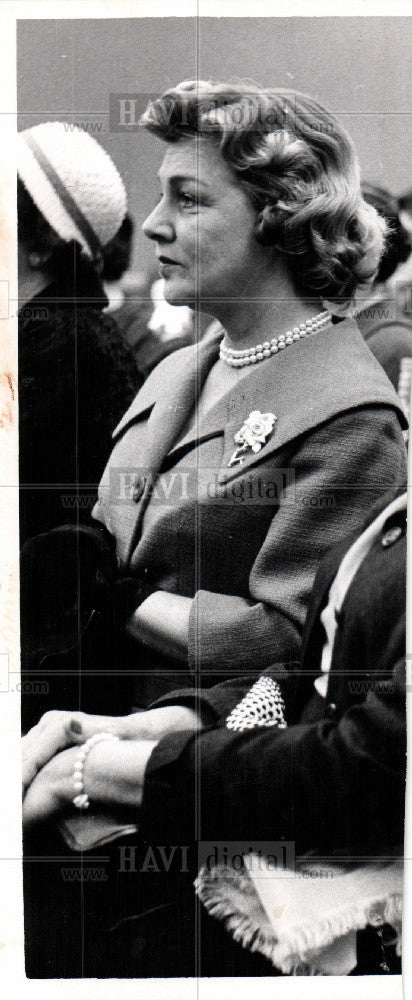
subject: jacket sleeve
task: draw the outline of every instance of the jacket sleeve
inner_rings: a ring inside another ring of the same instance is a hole
[[[399,422],[394,410],[385,406],[366,406],[338,416],[300,439],[298,447],[286,460],[294,472],[294,482],[283,491],[278,508],[263,544],[253,564],[249,579],[250,599],[198,590],[192,602],[189,624],[188,665],[195,670],[220,670],[226,673],[248,671],[252,662],[262,670],[276,662],[280,664],[299,656],[303,625],[318,564],[327,550],[364,522],[366,512],[382,497],[382,507],[396,495],[397,486],[406,480],[406,453]]]
[[[222,727],[208,729],[200,734],[178,733],[161,740],[152,754],[147,768],[144,788],[142,818],[144,831],[156,843],[156,835],[171,843],[192,843],[197,823],[198,837],[208,841],[225,841],[233,839],[292,841],[297,856],[314,850],[326,858],[333,854],[351,856],[355,844],[358,855],[381,857],[402,847],[403,834],[406,752],[405,687],[404,659],[397,662],[392,675],[369,692],[361,704],[351,706],[336,723],[326,720],[312,724],[300,724],[281,730],[274,727],[235,732]]]
[[[162,696],[154,701],[149,707],[154,708],[175,705],[188,707],[197,713],[204,726],[223,724],[233,708],[238,705],[256,682],[257,678],[256,674],[245,674],[208,687],[193,687],[175,690]],[[285,668],[274,666],[270,671],[270,678],[282,681],[284,687],[288,686],[290,691],[293,682],[290,673],[286,672]],[[288,671],[297,670],[300,661],[291,661],[288,665]]]

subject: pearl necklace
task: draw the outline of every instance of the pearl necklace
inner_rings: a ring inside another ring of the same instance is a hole
[[[220,348],[220,359],[225,361],[231,367],[241,367],[255,363],[267,358],[290,345],[325,328],[331,321],[331,315],[328,311],[324,311],[284,334],[251,348],[238,351],[225,346],[222,341]]]

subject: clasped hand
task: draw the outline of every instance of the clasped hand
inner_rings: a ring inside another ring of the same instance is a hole
[[[77,747],[97,732],[109,732],[127,742],[119,751],[124,759],[125,778],[128,778],[128,765],[136,769],[131,773],[136,776],[136,784],[140,784],[140,800],[145,768],[153,747],[163,737],[170,733],[183,730],[196,731],[202,728],[202,724],[195,712],[183,706],[167,706],[122,717],[88,715],[82,712],[48,711],[22,739],[23,817],[24,824],[29,825],[68,806],[74,796],[73,781],[74,766],[78,754]],[[113,801],[124,800],[122,792],[113,780]],[[105,791],[105,796],[110,798],[110,775],[108,775],[108,787]]]

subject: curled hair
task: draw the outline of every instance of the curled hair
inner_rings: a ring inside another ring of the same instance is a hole
[[[336,119],[309,96],[289,90],[263,90],[252,84],[229,85],[204,81],[185,81],[150,103],[141,119],[141,125],[169,143],[196,136],[209,137],[216,142],[224,159],[237,177],[257,211],[256,237],[259,242],[287,255],[290,273],[296,287],[305,294],[316,295],[332,301],[351,299],[358,285],[371,281],[377,269],[384,244],[385,223],[361,195],[358,159],[351,139]]]
[[[392,275],[400,264],[404,263],[410,255],[411,248],[408,234],[403,225],[399,216],[399,204],[397,198],[386,189],[368,182],[363,182],[361,186],[364,199],[374,207],[387,224],[387,237],[384,252],[381,258],[378,271],[375,277],[375,283],[386,282]]]

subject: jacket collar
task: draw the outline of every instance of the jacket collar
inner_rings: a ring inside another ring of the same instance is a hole
[[[185,416],[192,409],[201,386],[217,356],[222,333],[221,327],[219,330],[214,329],[211,336],[207,336],[197,344],[188,346],[173,352],[157,365],[147,378],[142,387],[114,430],[112,436],[116,441],[128,427],[156,405],[160,417],[175,410],[181,412],[180,430],[184,425]]]
[[[396,409],[401,423],[406,427],[406,421],[396,393],[380,366],[364,342],[356,323],[346,319],[318,335],[301,341],[248,370],[241,379],[205,416],[200,430],[194,423],[183,438],[178,438],[192,410],[204,380],[217,357],[222,330],[216,329],[199,344],[182,349],[169,356],[153,371],[114,431],[113,438],[118,439],[123,432],[146,412],[151,411],[148,426],[150,442],[158,457],[177,454],[182,447],[204,440],[216,434],[223,434],[224,448],[219,477],[220,484],[228,482],[294,439],[342,412],[362,405],[377,404],[389,405]],[[235,447],[234,437],[253,410],[273,413],[277,419],[272,433],[259,453],[247,452],[241,465],[228,466]]]

